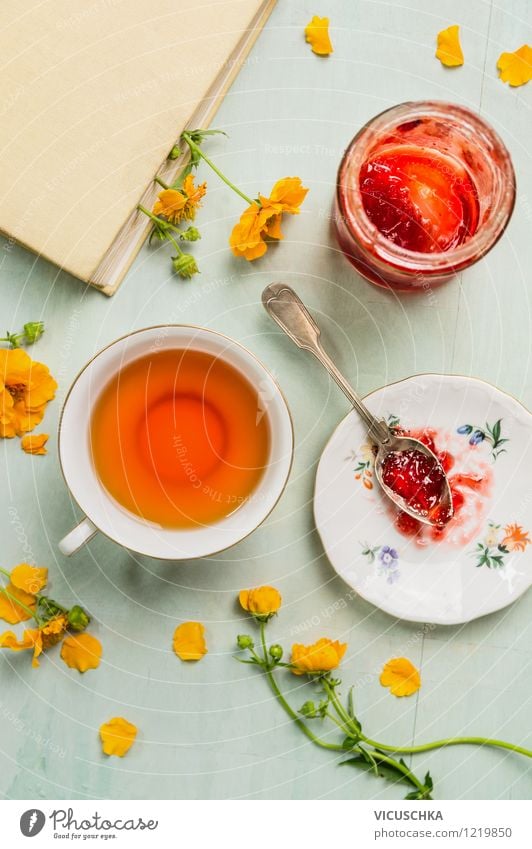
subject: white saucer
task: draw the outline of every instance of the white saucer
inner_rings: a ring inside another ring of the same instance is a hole
[[[380,388],[365,399],[372,412],[408,429],[436,428],[436,448],[448,450],[457,460],[448,477],[461,473],[467,477],[457,479],[459,490],[466,495],[465,505],[445,530],[445,538],[436,542],[402,534],[394,524],[394,516],[373,477],[373,456],[367,445],[365,428],[356,413],[349,413],[338,426],[324,450],[317,471],[314,501],[315,522],[326,552],[337,573],[364,598],[393,616],[407,620],[440,624],[460,624],[505,607],[519,597],[532,583],[532,501],[530,479],[532,472],[532,415],[516,400],[487,383],[473,378],[424,374]],[[471,489],[472,478],[481,478],[480,490]]]

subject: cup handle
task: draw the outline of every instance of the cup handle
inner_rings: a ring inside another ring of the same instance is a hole
[[[61,553],[67,556],[71,556],[76,552],[94,536],[98,530],[89,519],[85,517],[79,524],[75,527],[59,542],[58,546]]]

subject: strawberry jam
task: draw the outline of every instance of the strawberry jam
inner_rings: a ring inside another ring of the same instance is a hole
[[[383,462],[382,475],[383,482],[395,493],[401,496],[409,507],[418,514],[439,525],[445,525],[450,519],[453,513],[441,502],[445,499],[446,487],[446,476],[439,461],[416,449],[411,449],[403,451],[394,451],[387,455]]]
[[[403,145],[384,149],[362,164],[359,178],[362,201],[367,216],[382,234],[403,249],[424,253],[442,252],[458,247],[476,232],[479,218],[479,202],[476,188],[464,166],[458,161],[432,149]]]

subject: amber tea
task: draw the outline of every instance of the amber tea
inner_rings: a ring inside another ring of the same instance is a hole
[[[269,458],[270,438],[268,417],[262,409],[257,391],[237,369],[222,359],[202,351],[175,348],[145,355],[122,368],[103,389],[94,407],[90,429],[92,457],[99,479],[106,489],[123,507],[144,519],[168,528],[191,528],[212,524],[233,512],[251,496],[261,479]]]

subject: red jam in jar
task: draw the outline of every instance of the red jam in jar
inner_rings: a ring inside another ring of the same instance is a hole
[[[476,188],[466,169],[457,162],[435,151],[427,151],[422,148],[404,146],[389,149],[367,160],[360,170],[360,191],[365,212],[369,219],[383,235],[402,248],[423,253],[446,251],[458,246],[475,233],[479,218],[479,204]]]
[[[366,279],[378,285],[402,291],[425,289],[448,279],[484,256],[503,233],[511,215],[515,200],[515,178],[509,153],[493,129],[470,110],[451,104],[427,101],[401,104],[377,116],[365,125],[348,147],[338,171],[336,205],[334,218],[339,245],[348,259]]]

